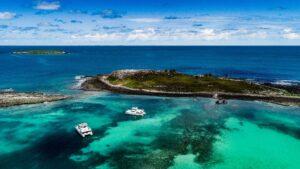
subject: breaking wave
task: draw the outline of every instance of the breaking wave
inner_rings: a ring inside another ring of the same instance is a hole
[[[74,89],[81,89],[81,85],[87,80],[91,77],[89,77],[81,75],[76,75],[78,76],[74,76],[76,77],[74,78],[76,82],[76,84],[71,87]]]
[[[271,83],[277,85],[291,86],[296,85],[300,85],[300,81],[298,80],[279,80]]]

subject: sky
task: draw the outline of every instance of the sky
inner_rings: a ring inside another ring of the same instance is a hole
[[[0,0],[0,45],[300,45],[300,0]]]

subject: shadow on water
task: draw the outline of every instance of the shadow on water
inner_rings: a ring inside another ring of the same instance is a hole
[[[45,169],[62,168],[70,168],[74,169],[79,168],[83,168],[76,163],[69,159],[70,155],[77,152],[82,148],[87,146],[92,140],[92,138],[87,138],[83,140],[79,135],[75,132],[60,131],[60,132],[50,134],[43,137],[35,142],[29,147],[20,151],[0,156],[1,165],[0,169],[8,169],[31,168]]]

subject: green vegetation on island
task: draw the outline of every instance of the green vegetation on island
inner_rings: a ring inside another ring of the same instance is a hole
[[[21,51],[17,51],[13,52],[13,54],[24,55],[61,55],[66,54],[66,52],[62,50],[23,50]]]
[[[285,105],[296,105],[300,106],[300,96],[296,89],[287,90],[285,87],[260,84],[240,79],[234,79],[214,76],[210,74],[200,75],[192,75],[180,73],[173,70],[158,71],[150,70],[119,70],[106,75],[99,75],[92,77],[88,77],[86,81],[80,85],[83,90],[97,91],[102,90],[108,90],[113,92],[126,94],[149,95],[175,97],[211,97],[216,96],[220,98],[230,99],[253,100],[265,101]]]
[[[117,71],[108,76],[107,80],[114,85],[123,86],[135,89],[143,89],[160,91],[175,92],[219,92],[232,93],[255,94],[272,94],[289,95],[290,93],[284,90],[262,85],[250,82],[243,80],[239,80],[226,78],[222,78],[208,74],[197,76],[179,73],[174,70],[166,70],[164,71],[137,71],[127,72]]]

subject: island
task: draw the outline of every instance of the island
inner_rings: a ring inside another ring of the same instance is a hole
[[[212,97],[217,94],[219,98],[228,99],[253,100],[265,101],[285,105],[300,105],[300,97],[299,93],[295,93],[279,87],[270,86],[253,82],[240,79],[235,79],[215,76],[211,74],[197,75],[192,75],[180,73],[175,70],[120,70],[110,73],[112,74],[98,75],[88,78],[85,82],[80,85],[83,90],[94,91],[107,90],[113,92],[125,94],[146,95],[178,97]]]
[[[61,95],[55,94],[51,94],[53,95],[42,93],[26,93],[22,92],[6,91],[1,91],[0,94],[0,107],[7,107],[20,105],[31,104],[45,103],[50,102],[68,99],[70,97],[68,96]]]
[[[18,51],[14,51],[13,54],[22,55],[61,55],[66,54],[66,52],[62,50],[48,50],[40,49],[38,50],[26,50]]]

